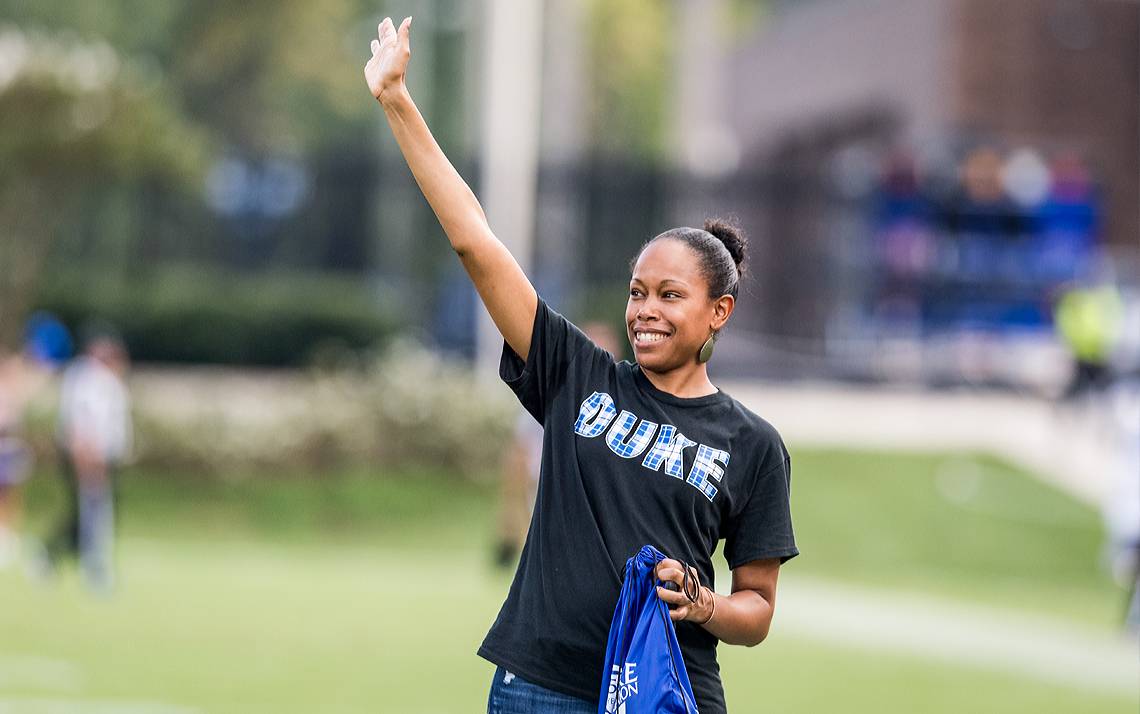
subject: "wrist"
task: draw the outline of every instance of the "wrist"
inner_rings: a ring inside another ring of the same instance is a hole
[[[707,603],[708,615],[702,620],[696,623],[702,626],[708,625],[712,620],[715,615],[716,609],[716,593],[709,588],[702,585],[702,590],[708,593]]]
[[[410,95],[403,81],[382,90],[376,97],[377,100],[385,110],[395,108],[404,103],[410,101]]]

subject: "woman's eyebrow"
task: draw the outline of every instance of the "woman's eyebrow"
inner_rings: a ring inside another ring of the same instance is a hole
[[[665,286],[669,284],[674,284],[683,287],[688,287],[688,285],[685,281],[677,279],[667,278],[662,280],[657,284],[660,286]],[[644,281],[636,277],[632,277],[630,281],[631,284],[638,283],[636,284],[645,285]]]

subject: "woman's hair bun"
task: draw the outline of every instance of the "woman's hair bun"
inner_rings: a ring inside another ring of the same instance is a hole
[[[747,245],[747,237],[736,221],[732,219],[716,217],[717,218],[707,218],[704,222],[704,230],[717,238],[724,244],[735,263],[740,275],[743,276],[745,268],[745,257]]]

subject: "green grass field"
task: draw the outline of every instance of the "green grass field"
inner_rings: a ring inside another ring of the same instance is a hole
[[[0,712],[483,712],[492,667],[473,654],[505,595],[510,576],[489,567],[494,490],[425,472],[377,475],[348,471],[319,478],[261,477],[206,484],[182,477],[135,472],[124,475],[120,561],[124,586],[113,600],[91,598],[71,572],[45,587],[10,571],[0,573]],[[1097,631],[1111,627],[1122,595],[1099,569],[1100,526],[1096,514],[998,462],[927,457],[835,452],[795,452],[793,507],[802,556],[785,566],[780,583],[820,579],[1043,615]],[[825,643],[781,631],[779,606],[772,636],[758,648],[722,647],[721,656],[730,708],[736,712],[1025,712],[1136,712],[1136,693],[1074,687],[944,659],[887,654],[855,644]],[[43,531],[57,496],[49,474],[38,477],[28,492],[29,530]]]

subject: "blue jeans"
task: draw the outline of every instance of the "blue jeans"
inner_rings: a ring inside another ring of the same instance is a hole
[[[488,700],[488,714],[597,714],[598,703],[557,692],[527,681],[507,671],[501,667],[497,667],[493,678]]]

